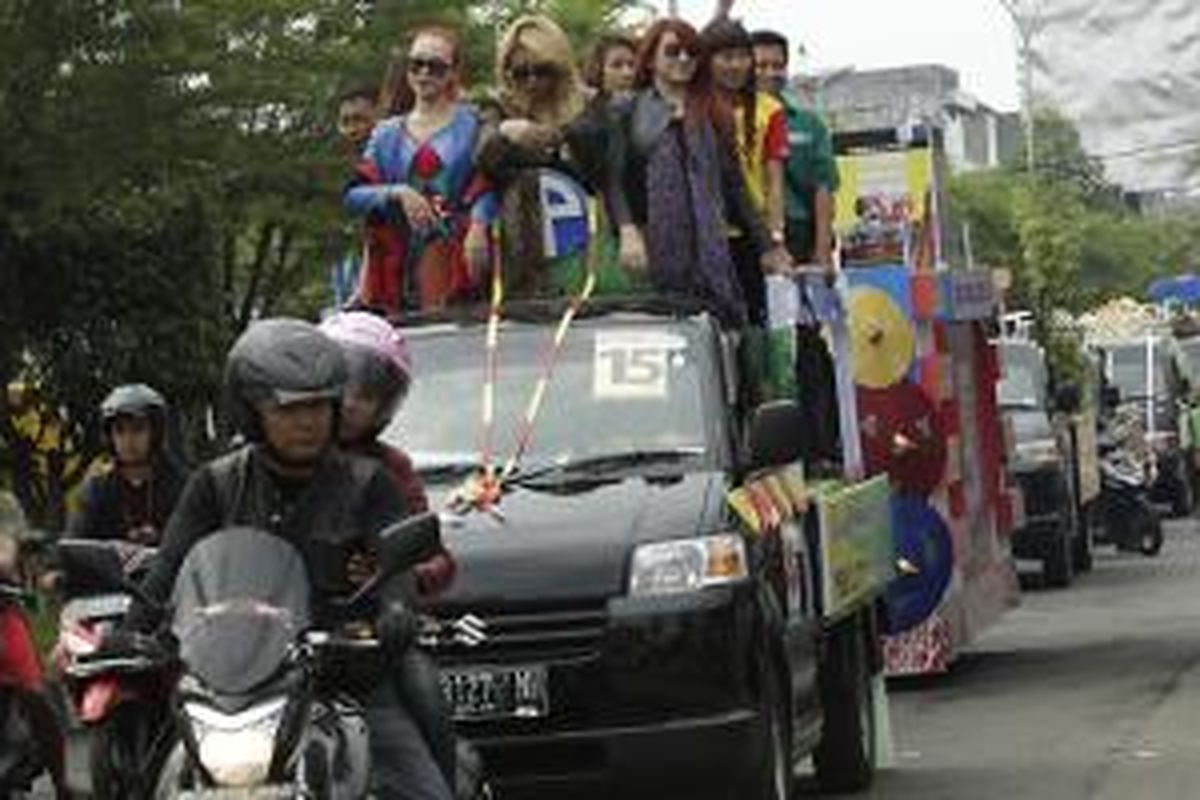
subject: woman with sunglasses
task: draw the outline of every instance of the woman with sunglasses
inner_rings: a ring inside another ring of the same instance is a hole
[[[621,124],[622,202],[617,210],[619,223],[634,224],[644,232],[651,282],[657,291],[703,302],[729,327],[742,327],[748,320],[746,302],[728,246],[727,231],[732,223],[743,229],[760,250],[764,267],[774,267],[769,235],[750,198],[727,132],[733,125],[713,101],[703,48],[697,30],[680,19],[665,19],[654,23],[644,36],[639,53],[637,76],[638,93]]]
[[[567,36],[557,24],[544,16],[532,15],[516,20],[502,38],[496,64],[498,95],[492,109],[492,121],[479,155],[480,167],[500,193],[503,262],[509,289],[525,296],[576,292],[581,284],[582,253],[554,253],[547,247],[546,216],[551,212],[544,197],[543,182],[547,175],[567,176],[589,194],[606,193],[608,150],[607,130],[584,116],[586,97]]]
[[[344,199],[349,212],[368,219],[367,262],[359,292],[359,304],[394,314],[405,310],[438,308],[472,295],[489,262],[489,228],[495,216],[495,199],[477,173],[475,158],[481,132],[480,118],[471,107],[459,101],[462,81],[462,49],[458,35],[446,27],[426,27],[416,32],[402,64],[402,83],[385,102],[400,113],[377,125]]]

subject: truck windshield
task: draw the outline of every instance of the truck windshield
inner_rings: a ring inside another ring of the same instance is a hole
[[[639,453],[702,455],[709,451],[710,435],[705,410],[708,379],[707,351],[698,331],[684,326],[633,324],[623,327],[578,326],[569,332],[553,374],[524,464],[543,466]],[[421,333],[410,338],[417,375],[402,412],[383,437],[411,454],[418,469],[468,467],[478,462],[481,442],[482,390],[485,360],[484,329]],[[552,330],[547,326],[512,325],[501,330],[493,439],[496,460],[503,461],[512,452],[515,435],[537,381],[541,376]]]

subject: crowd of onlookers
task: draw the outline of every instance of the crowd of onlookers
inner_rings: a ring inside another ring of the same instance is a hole
[[[343,201],[348,212],[364,221],[361,266],[345,304],[395,314],[481,300],[491,274],[500,268],[508,295],[574,295],[590,271],[599,293],[660,292],[699,300],[731,328],[763,323],[766,311],[764,276],[815,263],[831,270],[832,196],[838,183],[829,135],[821,120],[788,89],[789,41],[780,31],[748,31],[721,3],[716,18],[699,31],[681,18],[660,18],[640,33],[610,32],[599,35],[582,64],[564,30],[546,16],[522,16],[501,33],[491,89],[468,92],[461,35],[451,27],[427,26],[414,30],[380,90],[354,90],[342,96],[338,129],[354,147],[356,164]]]

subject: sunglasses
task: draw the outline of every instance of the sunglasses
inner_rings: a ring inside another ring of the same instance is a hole
[[[693,52],[683,45],[671,43],[665,46],[662,51],[664,57],[668,59],[680,61],[685,60],[695,60],[696,56]]]
[[[442,59],[431,57],[424,57],[416,56],[408,59],[408,64],[407,69],[410,74],[419,74],[423,72],[433,77],[438,78],[444,77],[451,70],[452,65]]]
[[[518,82],[527,82],[531,80],[550,80],[559,77],[561,70],[559,66],[551,63],[540,63],[538,64],[525,64],[513,67],[509,71],[510,78]]]

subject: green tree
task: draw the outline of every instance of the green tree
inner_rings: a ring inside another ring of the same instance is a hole
[[[181,413],[189,440],[199,455],[208,442],[205,421],[215,407],[222,354],[232,338],[255,316],[284,313],[313,314],[323,301],[326,265],[352,245],[343,223],[339,197],[348,162],[331,129],[337,92],[348,84],[379,79],[406,32],[422,22],[444,22],[466,29],[469,62],[477,81],[489,77],[498,28],[518,13],[537,10],[558,16],[581,50],[591,35],[612,23],[625,0],[510,0],[476,3],[465,0],[9,0],[0,7],[0,382],[22,379],[35,383],[86,456],[98,450],[92,411],[109,386],[129,380],[145,380],[165,390]],[[63,489],[79,476],[62,473],[34,486],[28,451],[13,426],[5,392],[0,392],[0,464],[15,471],[16,487],[41,524],[61,523]]]

